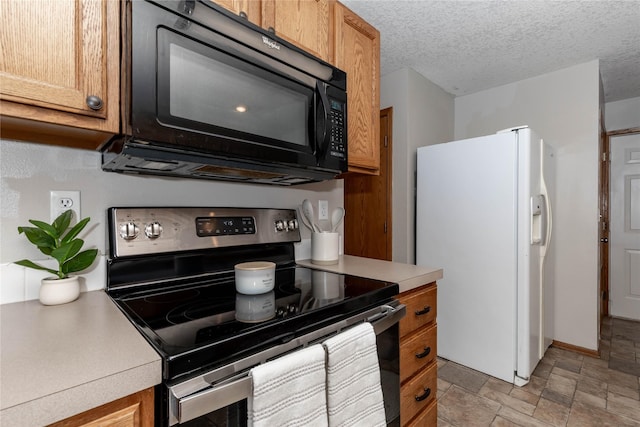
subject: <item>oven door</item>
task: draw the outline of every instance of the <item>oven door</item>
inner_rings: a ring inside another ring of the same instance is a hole
[[[320,342],[348,327],[367,320],[372,324],[375,331],[386,417],[388,426],[399,426],[400,400],[399,357],[399,342],[398,323],[407,311],[405,306],[395,301],[372,309],[290,341],[202,375],[164,389],[165,399],[168,403],[168,425],[177,425],[194,427],[217,426],[247,426],[247,398],[251,392],[251,381],[248,376],[249,370],[258,364],[303,347]]]
[[[346,94],[336,89],[317,76],[301,71],[307,68],[316,68],[330,79],[334,72],[332,68],[262,34],[260,29],[251,27],[203,3],[178,1],[155,2],[162,6],[143,1],[133,1],[131,5],[131,58],[130,125],[127,130],[136,139],[153,141],[176,147],[258,162],[270,161],[311,167],[320,166],[330,168],[345,160],[344,154],[333,161],[334,150],[331,146],[331,123],[336,105],[342,108],[346,101]]]

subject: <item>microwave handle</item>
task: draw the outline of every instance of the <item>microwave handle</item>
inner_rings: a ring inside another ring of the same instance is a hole
[[[322,129],[322,135],[319,137],[316,129],[316,140],[315,155],[318,160],[324,157],[324,155],[329,145],[329,132],[327,131],[328,115],[330,107],[329,100],[326,94],[325,84],[317,80],[316,85],[316,91],[319,96],[319,110],[316,114],[318,120],[316,120],[316,126],[318,125],[319,117],[322,116],[322,126],[319,128]]]

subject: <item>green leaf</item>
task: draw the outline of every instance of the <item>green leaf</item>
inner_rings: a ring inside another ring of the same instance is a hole
[[[66,243],[69,242],[77,236],[84,228],[89,221],[91,217],[87,217],[82,220],[75,225],[62,239],[62,243]]]
[[[73,258],[66,262],[63,266],[63,270],[67,273],[77,272],[85,269],[89,267],[94,261],[97,255],[98,251],[97,249],[91,249],[82,252]]]
[[[63,234],[68,228],[70,223],[73,216],[72,210],[67,210],[58,216],[54,221],[52,225],[55,229],[58,237],[63,235]]]
[[[40,249],[44,253],[48,255],[51,251],[45,252],[42,248],[47,248],[52,249],[56,247],[56,243],[55,239],[41,229],[33,227],[18,227],[18,233],[24,233],[28,240]]]
[[[25,260],[16,261],[15,264],[34,269],[47,271],[51,273],[59,276],[59,272],[55,270],[44,267],[34,263],[31,261],[25,259]]]
[[[59,238],[59,235],[57,231],[53,226],[42,221],[34,220],[29,220],[30,224],[31,223],[55,239]]]
[[[68,260],[73,257],[79,252],[83,245],[84,241],[80,239],[76,239],[59,247],[53,250],[50,255],[57,260],[61,264],[65,263]]]

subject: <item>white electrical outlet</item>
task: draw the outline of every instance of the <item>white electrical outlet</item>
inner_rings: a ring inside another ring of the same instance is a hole
[[[321,220],[327,220],[329,219],[328,208],[328,201],[326,200],[319,200],[318,203],[318,211],[319,211],[318,215],[318,219]]]
[[[50,218],[52,222],[54,220],[63,212],[70,209],[73,211],[73,216],[71,224],[76,224],[81,219],[80,212],[80,191],[59,191],[55,190],[50,192]]]

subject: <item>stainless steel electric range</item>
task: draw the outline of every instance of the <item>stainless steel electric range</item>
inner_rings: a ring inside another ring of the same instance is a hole
[[[107,293],[153,347],[162,356],[163,382],[156,389],[156,424],[164,426],[244,426],[247,421],[247,398],[252,391],[248,372],[252,367],[333,335],[348,327],[364,321],[372,323],[376,333],[388,425],[397,425],[399,418],[399,386],[398,321],[405,313],[405,307],[392,298],[398,293],[398,284],[316,270],[295,265],[294,243],[301,239],[295,210],[288,209],[124,207],[108,209],[109,258],[107,272]],[[276,263],[274,291],[256,295],[245,295],[235,292],[234,264],[257,260]]]

